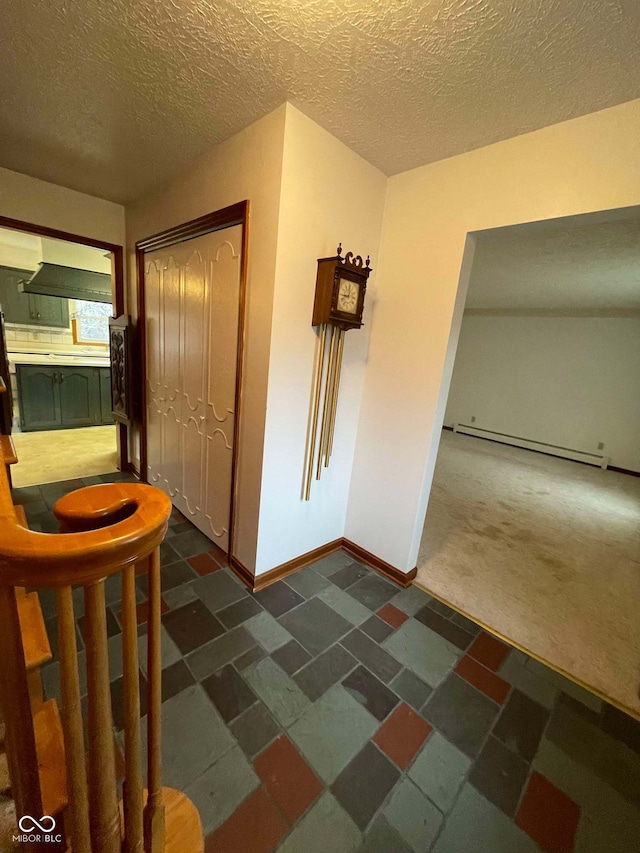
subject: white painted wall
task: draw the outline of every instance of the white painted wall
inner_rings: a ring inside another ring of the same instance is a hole
[[[125,208],[121,205],[85,194],[0,167],[0,215],[38,225],[54,228],[78,235],[121,245],[125,243]]]
[[[244,385],[242,404],[237,512],[237,542],[241,547],[235,554],[251,571],[255,566],[262,466],[271,330],[285,118],[284,105],[227,141],[209,150],[163,189],[127,207],[127,246],[129,266],[129,303],[131,312],[135,314],[136,298],[135,242],[158,232],[246,199],[250,199],[246,335]],[[139,461],[136,435],[133,460]]]
[[[370,276],[363,328],[346,333],[333,454],[329,469],[323,469],[322,480],[313,482],[311,501],[301,501],[306,442],[317,338],[311,323],[318,258],[335,255],[340,240],[345,252],[372,256],[372,267],[376,267],[386,187],[386,176],[288,103],[286,113],[271,347],[258,549],[257,572],[263,572],[344,535],[349,488],[376,287],[375,272]]]
[[[82,269],[104,274],[111,274],[111,255],[103,250],[92,247],[70,242],[47,238],[41,238],[42,248],[42,258],[43,262]]]
[[[415,565],[444,411],[475,242],[470,231],[640,204],[640,100],[623,105],[405,173],[388,179],[288,104],[206,154],[163,191],[127,209],[130,258],[135,240],[244,198],[251,199],[248,341],[240,481],[241,561],[259,573],[343,535],[404,571]],[[369,291],[365,330],[347,334],[344,378],[333,463],[309,505],[300,500],[315,340],[310,324],[317,257],[333,254],[338,239],[348,251],[371,252],[375,271]],[[384,210],[382,243],[376,250]]]
[[[415,566],[448,392],[448,375],[456,348],[474,240],[465,248],[468,232],[507,225],[640,204],[640,99],[628,103],[401,174],[389,179],[377,283],[377,296],[369,349],[346,526],[346,536],[405,572]],[[463,255],[466,269],[461,278]]]
[[[364,329],[347,334],[333,457],[309,503],[300,500],[316,340],[311,321],[318,257],[333,255],[340,240],[346,252],[370,253],[375,267],[381,231],[387,177],[289,104],[285,105],[203,156],[167,187],[127,208],[127,238],[131,281],[135,281],[134,243],[151,234],[246,198],[250,199],[250,225],[247,340],[242,408],[236,557],[259,574],[343,535],[375,287],[375,273],[371,275]]]
[[[591,453],[608,455],[615,466],[640,471],[640,318],[518,317],[465,315],[462,324],[444,423],[451,426],[457,422],[470,424],[472,415],[476,417],[474,426]],[[606,444],[603,451],[598,450],[598,442]]]
[[[42,259],[42,241],[39,236],[23,232],[0,228],[0,265],[27,270],[35,270]]]

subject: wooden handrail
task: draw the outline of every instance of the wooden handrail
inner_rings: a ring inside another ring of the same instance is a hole
[[[13,506],[0,446],[0,699],[4,700],[7,755],[17,814],[42,815],[46,802],[52,803],[50,815],[64,815],[65,844],[76,853],[166,853],[181,850],[174,827],[177,820],[192,853],[203,853],[202,827],[194,805],[183,794],[161,786],[161,585],[159,547],[165,535],[171,510],[170,498],[154,487],[137,483],[102,484],[77,490],[59,499],[53,509],[62,529],[59,535],[29,531],[23,514]],[[56,700],[37,705],[48,714],[44,732],[42,717],[35,713],[36,700],[30,690],[18,605],[34,604],[21,587],[55,589],[63,724],[59,721]],[[122,582],[124,766],[123,801],[118,800],[106,618],[105,579],[120,573]],[[139,672],[135,576],[140,571],[148,571],[147,740],[147,786],[142,781]],[[73,587],[81,586],[84,594],[84,635],[86,651],[87,719],[83,721]],[[55,744],[56,764],[54,797],[43,780],[39,742],[54,728],[58,734]],[[40,853],[39,845],[24,841],[24,852]],[[85,757],[85,733],[89,752]],[[165,834],[165,820],[171,823]]]
[[[3,464],[0,468],[0,614],[1,685],[7,726],[7,755],[11,768],[12,787],[19,814],[43,814],[43,800],[38,768],[37,742],[29,695],[25,658],[17,612],[16,587],[57,588],[58,624],[65,750],[59,761],[69,772],[60,774],[60,783],[68,786],[70,827],[75,849],[101,853],[115,853],[120,850],[120,820],[117,798],[108,668],[104,579],[113,574],[134,571],[135,565],[156,555],[166,531],[172,506],[167,495],[150,486],[132,483],[108,484],[85,488],[62,498],[54,508],[64,533],[54,534],[31,531],[17,518]],[[84,766],[83,729],[78,688],[78,666],[71,586],[84,586],[87,659],[89,763],[88,789]],[[140,817],[142,822],[142,791],[140,779]],[[133,632],[127,631],[130,645]]]
[[[136,483],[119,483],[106,486],[90,486],[80,490],[84,510],[94,521],[96,528],[83,532],[55,534],[32,531],[18,524],[6,477],[0,476],[0,574],[3,582],[16,586],[51,587],[90,583],[121,571],[124,566],[138,563],[160,545],[166,533],[171,507],[169,497],[152,486]],[[64,504],[59,512],[59,501],[56,510],[64,520],[65,530],[73,526],[75,517],[82,516],[78,508],[66,514]]]

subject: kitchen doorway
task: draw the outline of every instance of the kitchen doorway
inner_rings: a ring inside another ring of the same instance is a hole
[[[97,481],[97,477],[118,478],[130,469],[127,424],[114,420],[111,400],[110,317],[124,314],[123,247],[0,216],[0,375],[6,387],[0,421],[0,432],[10,437],[19,461],[10,467],[14,488],[31,488],[62,481],[74,481],[79,486]]]

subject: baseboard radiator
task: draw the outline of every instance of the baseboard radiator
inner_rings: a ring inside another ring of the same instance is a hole
[[[532,450],[581,462],[605,469],[609,466],[610,458],[607,456],[593,454],[573,449],[489,430],[465,424],[457,423],[453,425],[453,432],[482,438],[509,445]]]

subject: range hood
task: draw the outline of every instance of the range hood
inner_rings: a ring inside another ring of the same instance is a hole
[[[107,303],[112,303],[111,275],[83,269],[46,262],[42,262],[34,273],[26,280],[19,284],[19,290],[25,293]]]

